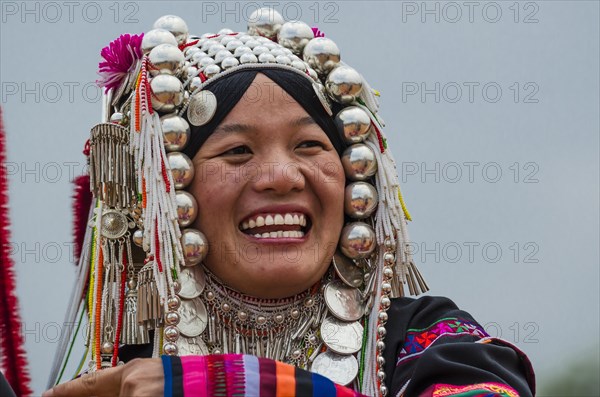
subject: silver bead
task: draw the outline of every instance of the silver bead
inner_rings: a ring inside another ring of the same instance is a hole
[[[282,324],[284,322],[285,318],[283,314],[276,314],[274,317],[274,322],[278,324]]]
[[[167,161],[168,161],[173,179],[175,189],[182,189],[187,187],[192,181],[195,173],[195,169],[192,162],[186,154],[179,152],[171,152],[167,154]]]
[[[172,15],[166,15],[161,17],[154,23],[153,27],[156,29],[164,29],[172,33],[176,39],[179,46],[187,41],[189,32],[188,27],[184,20],[178,16]]]
[[[294,319],[298,319],[300,316],[300,311],[297,309],[292,309],[290,312],[290,316]]]
[[[388,282],[383,282],[381,286],[383,292],[387,293],[388,295],[391,292],[392,288],[391,289],[391,284]]]
[[[252,53],[252,49],[249,47],[245,45],[238,47],[234,50],[234,56],[239,57],[246,53]]]
[[[227,50],[224,48],[226,47],[221,44],[213,41],[211,45],[208,48],[207,54],[212,57],[215,57],[218,52],[222,50]]]
[[[382,384],[381,386],[380,384],[380,392],[382,396],[382,397],[386,397],[388,393],[388,390],[386,386]]]
[[[163,133],[165,149],[169,152],[176,151],[180,151],[184,149],[189,139],[190,133],[190,127],[187,121],[175,113],[171,113],[163,116],[160,119]]]
[[[188,87],[188,91],[190,92],[194,92],[199,87],[202,85],[202,80],[198,77],[193,77]],[[183,149],[178,149],[181,150]]]
[[[248,317],[248,314],[244,311],[240,311],[242,310],[238,311],[237,316],[240,321],[246,321]]]
[[[260,54],[265,53],[270,53],[269,49],[266,47],[262,45],[258,45],[252,49],[252,53],[258,57]]]
[[[166,326],[164,330],[164,335],[167,340],[172,342],[176,341],[179,337],[179,332],[176,327],[172,326]]]
[[[240,63],[237,58],[233,57],[234,56],[231,56],[224,58],[221,64],[222,69],[225,70],[239,65]]]
[[[124,115],[123,114],[119,112],[114,112],[110,117],[110,121],[111,123],[120,124],[124,117]]]
[[[386,333],[386,328],[384,326],[380,326],[377,328],[377,332],[380,338],[381,337],[385,337],[387,332]]]
[[[203,71],[204,74],[207,79],[209,79],[213,77],[221,72],[221,68],[217,65],[216,64],[212,64],[207,66],[206,66]]]
[[[132,240],[136,246],[141,247],[143,246],[143,231],[139,229],[137,229],[133,234]]]
[[[173,288],[175,293],[178,294],[181,290],[181,284],[177,281],[173,281]]]
[[[266,324],[267,320],[268,319],[264,316],[260,315],[256,317],[256,322],[258,325],[262,325]]]
[[[360,259],[368,257],[372,253],[376,246],[376,238],[375,233],[369,225],[363,222],[352,222],[344,227],[341,233],[340,242],[340,248],[343,254],[352,259]]]
[[[391,300],[386,296],[383,296],[381,299],[380,304],[381,308],[386,309],[388,309],[389,308],[391,304]]]
[[[297,60],[293,60],[291,66],[295,68],[304,72],[306,72],[306,65],[303,61]]]
[[[245,52],[244,54],[243,52],[239,58],[240,63],[243,64],[254,63],[258,63],[258,58],[251,52]]]
[[[385,364],[385,359],[384,357],[379,355],[376,360],[377,360],[377,363],[379,367],[383,367]]]
[[[191,46],[189,47],[188,47],[183,50],[184,55],[188,60],[191,56],[192,58],[194,54],[199,53],[206,54],[200,50],[201,49],[195,46]]]
[[[206,294],[206,299],[209,301],[213,301],[215,299],[215,295],[212,291],[208,291]]]
[[[217,52],[214,57],[215,63],[220,64],[225,58],[229,57],[233,57],[233,54],[229,51],[225,49],[224,49]]]
[[[374,212],[377,207],[378,201],[378,196],[376,188],[369,183],[360,181],[358,182],[354,182],[345,187],[344,209],[347,215],[355,219],[363,219],[369,217]]]
[[[387,250],[394,251],[396,247],[396,241],[390,238],[387,238],[384,243]]]
[[[362,76],[354,69],[348,66],[338,66],[328,74],[325,84],[329,96],[336,101],[342,104],[349,104],[355,101],[356,97],[361,93],[363,84]]]
[[[379,381],[384,381],[385,379],[385,372],[380,370],[380,371],[377,372],[377,377]]]
[[[384,323],[388,321],[388,316],[387,312],[383,311],[382,311],[378,313],[378,318],[380,322]]]
[[[177,345],[171,342],[168,342],[163,345],[163,350],[166,355],[177,355],[178,351]]]
[[[301,350],[297,349],[293,351],[292,350],[291,357],[294,359],[298,359],[301,355],[302,354]]]
[[[368,137],[370,130],[371,119],[365,110],[357,106],[349,106],[340,111],[336,116],[334,120],[339,132],[343,135],[347,144],[359,143],[363,141]]]
[[[155,76],[159,74],[166,74],[175,75],[179,74],[184,63],[185,56],[178,47],[170,44],[160,44],[153,48],[150,52],[148,57],[151,64],[149,71],[152,76]]]
[[[166,74],[160,74],[151,79],[150,84],[152,92],[151,100],[153,109],[160,112],[170,112],[174,111],[176,107],[180,106],[183,100],[183,87],[181,82],[177,77]]]
[[[351,180],[363,181],[373,176],[377,171],[377,163],[375,154],[371,148],[365,144],[354,144],[345,150],[342,156],[342,164],[347,178]]]
[[[248,34],[256,36],[263,36],[270,39],[277,37],[277,35],[285,21],[279,12],[272,8],[265,8],[256,9],[249,17],[248,28]]]
[[[340,51],[336,44],[331,39],[323,37],[317,37],[319,38],[314,38],[307,43],[303,51],[303,60],[319,74],[324,75],[328,74],[340,61]]]
[[[221,306],[221,309],[225,312],[229,312],[231,310],[231,306],[227,303],[223,303]]]
[[[178,219],[178,222],[181,227],[187,227],[193,223],[196,218],[197,214],[197,204],[195,198],[189,193],[185,191],[176,191],[176,207]]]
[[[291,65],[291,61],[289,57],[284,55],[277,55],[275,59],[276,63],[287,65]]]
[[[297,55],[301,55],[305,46],[307,45],[310,40],[314,38],[314,34],[310,26],[303,22],[299,21],[288,21],[283,24],[278,34],[278,43],[283,46],[293,51]]]
[[[245,45],[246,46],[251,49],[253,49],[257,46],[259,46],[262,44],[254,38],[253,39],[246,42]]]
[[[176,312],[168,312],[165,317],[165,321],[167,324],[172,325],[174,326],[178,324],[180,320],[180,317],[178,313]]]
[[[205,56],[198,61],[198,68],[203,69],[209,66],[209,65],[213,65],[216,63],[214,59],[213,58],[209,56]]]
[[[176,310],[180,307],[181,303],[181,300],[176,296],[170,296],[167,301],[167,307],[171,310]]]
[[[390,279],[393,275],[393,270],[392,268],[388,266],[384,266],[383,271],[383,275],[385,279]]]
[[[181,240],[185,263],[188,266],[193,266],[201,262],[205,258],[209,248],[208,241],[203,233],[195,229],[190,228],[183,230]]]
[[[234,39],[226,43],[226,49],[230,51],[235,51],[238,47],[243,46],[243,43],[241,41],[234,38]]]
[[[275,63],[275,58],[272,54],[268,53],[263,53],[258,56],[258,58],[260,63]]]
[[[383,352],[385,349],[385,342],[380,340],[378,341],[377,342],[376,347],[379,352]]]
[[[102,343],[101,348],[101,353],[104,354],[111,354],[113,353],[114,345],[112,342],[107,342],[109,341]]]
[[[144,54],[149,54],[152,49],[157,46],[161,44],[171,44],[175,46],[179,46],[175,37],[172,33],[165,29],[153,29],[144,34],[142,39],[141,48]]]
[[[391,265],[395,263],[395,255],[392,253],[388,252],[386,253],[385,253],[383,257],[384,261],[387,265]]]

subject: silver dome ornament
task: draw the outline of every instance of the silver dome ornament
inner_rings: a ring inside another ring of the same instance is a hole
[[[291,61],[289,57],[285,55],[277,55],[275,59],[276,63],[281,64],[287,65],[291,65]]]
[[[262,63],[275,63],[275,57],[271,54],[268,52],[264,52],[266,53],[261,53],[258,57],[259,62]]]
[[[186,43],[189,33],[188,27],[185,21],[181,18],[177,16],[173,15],[166,15],[161,17],[154,23],[153,27],[156,29],[164,29],[172,33],[176,39],[178,45]]]
[[[202,80],[199,77],[195,76],[197,77],[193,77],[188,87],[188,91],[191,93],[195,92],[202,84]]]
[[[265,53],[270,53],[269,49],[266,47],[262,45],[258,45],[252,49],[252,53],[258,57],[260,54]]]
[[[370,130],[371,119],[365,110],[357,106],[349,106],[340,111],[336,116],[334,120],[339,132],[344,136],[346,143],[350,144],[363,142],[368,137]]]
[[[245,45],[237,47],[234,51],[234,56],[236,57],[240,57],[245,53],[252,53],[252,49],[249,47]]]
[[[205,52],[198,49],[197,50],[197,51],[192,54],[190,60],[191,58],[192,63],[196,63],[200,62],[203,58],[207,57],[211,59]]]
[[[363,222],[351,222],[342,229],[340,243],[339,243],[341,252],[350,259],[361,259],[370,256],[376,247],[376,238],[374,230],[367,224]]]
[[[163,350],[166,355],[174,356],[177,355],[178,351],[177,345],[175,343],[171,342],[168,342],[163,345]]]
[[[213,44],[208,47],[208,49],[207,54],[212,57],[216,56],[217,53],[222,50],[225,50],[225,46],[224,46],[221,44],[216,42],[212,42]]]
[[[155,76],[159,74],[166,74],[175,75],[179,74],[184,63],[185,58],[179,47],[169,44],[160,44],[153,48],[150,52],[148,57],[151,64],[149,71],[152,76]]]
[[[136,246],[141,247],[143,246],[143,231],[139,229],[138,229],[133,233],[132,240],[133,242]]]
[[[228,28],[221,28],[223,29],[219,30],[217,34],[220,35],[228,35],[234,33],[234,31]]]
[[[180,152],[172,152],[167,154],[167,160],[170,167],[175,189],[185,189],[192,181],[195,173],[195,169],[192,162],[187,155]]]
[[[189,122],[195,126],[201,126],[207,124],[215,114],[217,106],[217,100],[215,95],[211,91],[203,90],[196,93],[190,98],[187,114]],[[218,65],[210,65],[207,69],[213,66],[218,68]]]
[[[182,245],[185,263],[186,266],[193,266],[203,261],[207,254],[209,248],[207,239],[204,234],[197,230],[189,228],[184,230],[182,233],[181,241]]]
[[[355,219],[363,219],[369,217],[374,212],[377,207],[378,201],[378,193],[374,186],[366,182],[353,182],[345,188],[344,208],[347,215]]]
[[[233,57],[233,55],[230,51],[223,49],[225,50],[220,50],[220,51],[216,53],[214,59],[215,59],[215,63],[220,64],[223,60],[224,59],[228,57]]]
[[[247,52],[240,55],[239,60],[241,64],[254,63],[258,63],[258,58],[251,52]]]
[[[322,37],[317,37],[309,41],[306,45],[303,51],[303,60],[319,74],[324,75],[328,74],[340,61],[340,51],[336,44],[330,39]]]
[[[377,162],[375,154],[371,148],[365,144],[360,143],[352,145],[346,149],[342,155],[341,161],[347,178],[353,181],[363,181],[373,176],[377,171]]]
[[[356,97],[361,93],[363,86],[363,80],[361,75],[354,69],[348,66],[338,66],[331,71],[327,76],[325,84],[328,94],[336,101],[342,104],[349,104],[355,101]]]
[[[255,40],[254,36],[253,39],[246,42],[245,45],[246,46],[251,49],[253,49],[257,46],[260,46],[261,44],[259,41]]]
[[[304,72],[306,72],[306,64],[303,62],[299,60],[293,60],[291,64],[291,66],[295,68]]]
[[[223,70],[226,70],[239,65],[240,63],[237,58],[233,57],[234,56],[230,56],[225,58],[224,58],[221,63],[221,66]]]
[[[119,112],[114,112],[110,117],[110,121],[111,123],[120,124],[124,118],[124,117],[123,113]]]
[[[176,209],[178,218],[178,222],[181,227],[187,227],[191,225],[196,219],[198,210],[196,201],[194,197],[189,193],[185,191],[181,190],[176,192]]]
[[[297,55],[301,55],[308,42],[314,38],[314,34],[310,26],[303,22],[299,21],[288,21],[283,24],[278,34],[278,43],[287,48]]]
[[[226,44],[226,49],[230,51],[235,51],[238,47],[243,46],[243,44],[240,40],[234,39],[233,39]]]
[[[192,47],[188,47],[183,50],[184,55],[188,60],[191,56],[192,58],[194,53],[202,52],[199,47],[194,46],[190,46]]]
[[[222,45],[227,46],[228,43],[234,40],[237,40],[231,35],[224,35],[224,36],[217,38]]]
[[[144,54],[149,54],[152,49],[157,46],[161,44],[170,44],[176,46],[178,46],[177,40],[173,34],[167,30],[163,29],[154,29],[144,34],[142,39],[141,48]]]
[[[127,218],[121,211],[117,210],[107,210],[102,213],[100,230],[103,237],[110,239],[117,239],[123,236],[127,233],[128,227],[128,222]]]
[[[205,67],[202,72],[208,80],[221,72],[221,68],[218,65],[214,64],[210,64]]]
[[[265,8],[256,9],[249,17],[248,21],[248,34],[253,35],[263,36],[269,39],[273,39],[277,37],[278,33],[285,21],[279,12],[272,8]]]
[[[215,60],[212,57],[208,56],[204,56],[206,57],[202,57],[198,62],[198,68],[203,69],[209,66],[210,65],[214,65],[216,64]]]
[[[151,79],[150,86],[152,91],[151,100],[153,109],[160,112],[170,112],[174,111],[176,107],[180,106],[183,100],[183,87],[181,82],[177,77],[166,74],[160,74]]]

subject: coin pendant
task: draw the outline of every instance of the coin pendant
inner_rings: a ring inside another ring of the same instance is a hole
[[[178,325],[179,332],[184,335],[190,337],[195,337],[201,334],[205,330],[207,323],[207,310],[201,299],[194,299],[192,300],[186,300],[182,301],[178,312],[180,316],[180,321]]]
[[[364,282],[363,272],[360,267],[356,265],[353,261],[342,254],[341,252],[337,251],[334,256],[333,261],[334,268],[337,274],[343,282],[349,286],[354,288],[358,288],[362,286]]]
[[[335,383],[342,385],[347,385],[352,382],[358,373],[358,363],[356,359],[353,355],[340,355],[329,350],[328,350],[316,357],[311,367],[311,371],[326,377]]]
[[[217,102],[216,96],[210,91],[206,90],[203,90],[198,92],[191,97],[187,111],[189,122],[195,126],[201,126],[207,124],[212,118],[216,112]]]
[[[177,341],[177,345],[179,353],[179,356],[194,355],[208,355],[209,353],[208,348],[205,343],[200,337],[196,337],[190,338],[182,336]]]
[[[178,280],[181,286],[181,290],[178,294],[181,298],[188,299],[193,299],[198,297],[202,292],[206,284],[204,272],[201,268],[197,267],[186,268],[182,268],[179,274]]]
[[[327,284],[324,295],[326,305],[334,316],[343,321],[351,322],[360,319],[364,313],[364,308],[362,302],[362,297],[359,290],[348,286],[338,279]]]
[[[349,323],[340,321],[333,317],[327,317],[321,325],[320,330],[323,341],[333,352],[344,355],[356,353],[361,349],[364,329],[362,325],[358,322]]]

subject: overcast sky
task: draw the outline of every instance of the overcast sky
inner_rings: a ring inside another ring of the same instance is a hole
[[[391,148],[397,160],[404,194],[413,219],[409,230],[414,241],[415,257],[434,294],[449,296],[470,313],[492,334],[510,340],[531,356],[541,385],[565,367],[587,355],[598,360],[599,307],[599,93],[599,7],[596,1],[470,2],[279,2],[276,7],[286,19],[299,19],[317,27],[340,46],[343,60],[360,71],[381,94],[382,112]],[[12,229],[19,295],[33,385],[38,394],[44,389],[75,274],[71,258],[71,179],[84,169],[83,145],[92,126],[100,119],[100,90],[94,86],[100,49],[120,34],[147,32],[158,17],[171,13],[185,18],[192,33],[214,32],[224,27],[245,31],[246,19],[259,3],[135,1],[123,2],[39,2],[1,1],[1,102],[7,135]],[[79,360],[83,338],[79,339],[73,361]]]

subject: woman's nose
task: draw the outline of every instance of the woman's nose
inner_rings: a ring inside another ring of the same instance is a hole
[[[269,156],[264,158],[257,166],[259,173],[254,179],[254,189],[258,191],[270,191],[280,194],[285,194],[294,191],[300,191],[304,189],[306,181],[301,164],[288,155],[273,151]]]

